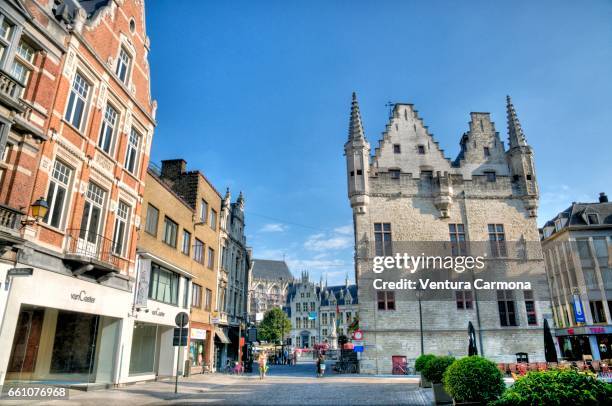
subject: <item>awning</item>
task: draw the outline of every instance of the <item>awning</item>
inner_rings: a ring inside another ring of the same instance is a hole
[[[218,328],[215,328],[215,334],[218,339],[223,343],[226,344],[230,344],[231,342],[227,336],[224,331]]]

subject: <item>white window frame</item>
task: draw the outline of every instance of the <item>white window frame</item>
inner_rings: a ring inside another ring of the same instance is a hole
[[[119,52],[117,56],[117,61],[115,71],[117,78],[123,83],[127,85],[130,81],[131,77],[131,73],[134,59],[132,54],[127,51],[126,47],[122,45],[119,49]],[[121,68],[125,67],[123,78],[121,76]],[[122,57],[123,56],[127,57],[127,61]]]
[[[116,141],[116,137],[117,129],[120,119],[119,111],[111,103],[107,103],[105,107],[101,125],[99,135],[97,146],[103,151],[109,155],[114,157],[114,152]],[[105,144],[108,137],[110,137],[108,151],[104,148],[104,144]],[[115,114],[113,119],[112,114],[108,114],[110,109]],[[108,128],[112,129],[109,136],[108,134]]]
[[[64,120],[81,133],[85,132],[86,125],[91,96],[93,89],[93,83],[79,70],[77,70],[74,75],[70,86],[70,90],[66,105],[66,111],[64,115]],[[82,110],[82,114],[80,118],[79,127],[74,124],[76,108],[76,100],[77,98],[83,101],[84,105]],[[87,90],[85,96],[74,87],[77,80],[77,77],[81,78],[85,85],[87,85]],[[71,107],[70,102],[73,93],[75,96],[75,101]]]
[[[142,135],[136,128],[132,127],[128,136],[127,140],[126,153],[124,165],[125,170],[137,177],[138,173],[140,157],[139,156],[141,143],[142,139]],[[135,145],[133,142],[133,138],[135,136],[137,141]],[[133,157],[131,155],[131,151],[135,151]],[[130,165],[132,167],[130,170]]]
[[[123,256],[125,252],[128,239],[129,231],[129,222],[130,218],[131,208],[126,202],[120,200],[118,203],[116,212],[113,235],[113,253],[119,256]],[[120,244],[118,244],[119,230],[120,225],[123,224],[123,234],[121,238]],[[119,251],[116,249],[119,248]]]
[[[65,213],[70,202],[71,192],[71,186],[74,169],[60,160],[55,159],[50,175],[49,184],[47,190],[47,202],[49,206],[45,219],[43,220],[48,226],[59,229],[63,229]],[[52,217],[57,203],[57,193],[58,187],[64,188],[64,197],[61,209],[59,212],[59,218],[56,225],[52,224],[54,217]],[[53,189],[53,196],[49,200],[49,194]],[[57,165],[61,165],[61,168],[56,168]],[[59,179],[60,176],[66,180]]]

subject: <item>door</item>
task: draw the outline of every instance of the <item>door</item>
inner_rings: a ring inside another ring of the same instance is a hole
[[[44,316],[44,309],[24,309],[20,312],[14,337],[12,349],[7,371],[11,379],[24,380],[29,380],[30,376],[35,370]]]
[[[392,374],[397,375],[403,375],[402,371],[405,371],[407,367],[407,357],[405,356],[392,356]]]

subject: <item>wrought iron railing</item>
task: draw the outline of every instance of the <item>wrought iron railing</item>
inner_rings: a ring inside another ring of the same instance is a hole
[[[113,265],[114,267],[121,268],[122,260],[119,255],[115,253],[116,245],[113,241],[99,234],[83,229],[67,229],[67,242],[65,250],[65,254],[81,256],[89,258]]]
[[[16,231],[19,230],[21,223],[21,218],[24,213],[11,207],[0,204],[0,227]]]

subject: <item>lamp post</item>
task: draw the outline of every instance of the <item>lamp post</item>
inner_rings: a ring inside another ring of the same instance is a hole
[[[21,222],[23,226],[36,224],[37,223],[44,219],[48,211],[49,207],[44,197],[41,197],[33,203],[32,203],[30,207],[33,219],[26,219]]]

